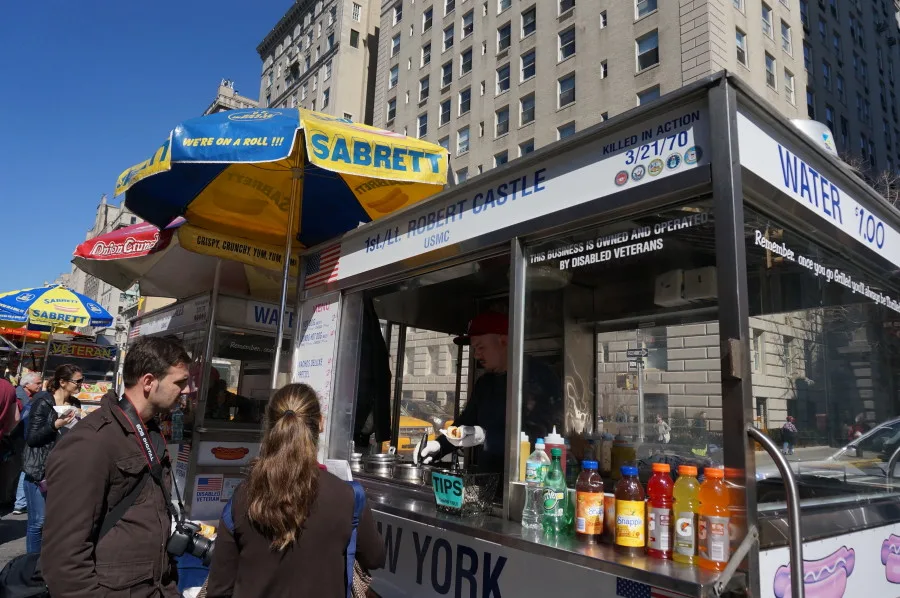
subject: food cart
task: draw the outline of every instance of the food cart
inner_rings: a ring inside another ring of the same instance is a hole
[[[73,364],[81,368],[84,375],[84,382],[80,390],[75,396],[82,404],[83,410],[88,413],[99,407],[101,397],[110,390],[115,390],[118,350],[115,344],[105,336],[74,336],[67,334],[51,334],[46,342],[45,354],[41,368],[43,380],[52,379],[56,368],[64,364]],[[34,352],[26,349],[25,354],[30,357]]]
[[[900,594],[900,505],[888,464],[900,443],[900,341],[896,332],[900,318],[900,214],[835,156],[830,131],[808,136],[735,79],[718,74],[456,186],[418,205],[342,236],[337,272],[303,296],[299,331],[294,340],[292,377],[319,390],[328,416],[321,449],[327,458],[367,463],[355,477],[364,484],[387,549],[387,567],[375,573],[374,589],[382,596],[502,595],[709,596],[732,591],[757,597],[789,597],[791,580],[803,579],[808,594],[832,597]],[[524,493],[520,477],[520,438],[536,404],[545,406],[551,422],[571,441],[571,453],[599,456],[607,493],[612,491],[617,463],[636,462],[645,482],[650,463],[660,461],[732,468],[746,520],[731,519],[733,557],[725,575],[662,560],[621,557],[608,542],[590,546],[523,530],[519,523]],[[391,440],[396,447],[403,410],[434,417],[421,433],[430,434],[462,410],[482,372],[473,354],[453,342],[476,314],[489,310],[509,314],[504,452],[500,499],[469,518],[438,511],[433,488],[387,457],[371,458],[382,440],[365,442],[361,420],[390,419]],[[800,441],[788,460],[774,447],[787,416],[796,418]],[[534,390],[528,371],[540,368],[557,376],[558,391]],[[386,352],[390,389],[367,378]],[[670,440],[657,433],[656,415],[670,424]],[[750,440],[759,420],[773,436]],[[307,264],[325,249],[318,246],[303,257]]]

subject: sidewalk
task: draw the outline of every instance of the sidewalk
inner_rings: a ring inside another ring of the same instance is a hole
[[[0,520],[0,570],[10,560],[25,553],[25,532],[27,519],[27,515],[13,515],[6,511],[4,511]]]

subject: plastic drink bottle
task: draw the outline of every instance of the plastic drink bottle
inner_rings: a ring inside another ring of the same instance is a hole
[[[526,478],[527,461],[531,451],[529,439],[528,435],[524,432],[521,432],[520,439],[519,466],[519,481],[524,482]]]
[[[695,564],[697,553],[697,512],[699,507],[698,494],[699,486],[696,467],[683,465],[678,468],[679,477],[674,486],[673,494],[674,502],[674,535],[673,558],[676,562],[687,564]]]
[[[561,463],[562,450],[555,448],[551,450],[552,462],[550,469],[543,483],[543,529],[546,536],[566,535],[567,531],[566,521],[568,506],[568,495]]]
[[[598,542],[603,532],[604,514],[604,489],[602,480],[598,471],[598,462],[591,460],[585,460],[582,464],[582,470],[578,477],[576,484],[576,503],[575,526],[576,537],[580,540],[590,543]]]
[[[704,472],[705,478],[698,491],[699,506],[698,515],[698,565],[703,568],[718,571],[723,571],[729,559],[730,548],[729,533],[729,502],[728,491],[724,482],[724,470],[716,468],[705,468]]]
[[[730,554],[734,553],[746,535],[746,505],[745,482],[745,473],[743,469],[725,467],[725,483],[728,493],[729,529]]]
[[[526,462],[526,474],[525,479],[526,483],[535,483],[540,484],[545,480],[550,467],[551,461],[545,450],[545,446],[544,439],[538,438],[535,443],[535,449]]]
[[[557,432],[556,426],[554,426],[551,433],[545,437],[546,450],[552,452],[552,449],[557,448],[561,450],[561,463],[562,471],[565,477],[567,469],[567,452],[564,438],[559,434]]]
[[[670,475],[670,465],[663,463],[652,463],[652,474],[647,486],[648,508],[647,507],[648,527],[647,550],[648,556],[664,559],[672,559],[673,488],[674,483]]]
[[[617,551],[628,556],[641,556],[645,554],[646,540],[646,507],[644,491],[638,478],[638,470],[636,466],[621,466],[621,478],[616,485],[615,493],[616,517],[615,546]]]

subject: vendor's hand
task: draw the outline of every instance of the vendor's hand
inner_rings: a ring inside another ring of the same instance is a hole
[[[76,415],[76,410],[70,410],[64,415],[60,417],[54,421],[54,427],[58,430],[68,425],[75,419]]]
[[[437,458],[441,451],[441,446],[439,442],[434,440],[429,440],[423,448],[421,445],[421,440],[417,445],[413,454],[414,463],[430,464]]]

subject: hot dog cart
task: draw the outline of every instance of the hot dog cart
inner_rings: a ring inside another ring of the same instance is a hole
[[[728,591],[760,597],[789,597],[791,581],[802,579],[808,596],[900,595],[900,506],[890,470],[900,446],[900,281],[900,214],[837,157],[830,132],[814,123],[790,123],[734,78],[719,74],[471,179],[401,213],[355,229],[340,239],[340,259],[328,283],[307,291],[300,304],[302,327],[293,346],[293,380],[311,383],[322,395],[328,422],[321,449],[328,458],[365,463],[355,477],[365,485],[387,549],[387,568],[375,573],[374,589],[383,596],[503,595],[709,596]],[[727,575],[651,558],[622,558],[608,543],[585,547],[568,538],[550,540],[519,526],[524,493],[520,478],[520,436],[536,405],[546,407],[551,423],[570,440],[570,453],[597,455],[609,493],[618,463],[637,463],[643,480],[655,460],[738,470],[746,521],[731,520],[733,555]],[[474,316],[487,310],[509,315],[505,436],[504,470],[499,475],[500,499],[466,518],[437,510],[434,487],[396,464],[408,456],[381,456],[375,426],[360,423],[389,418],[391,443],[397,448],[401,437],[435,434],[463,409],[482,371],[472,352],[453,343]],[[792,456],[780,454],[780,429],[790,415],[799,429]],[[530,371],[538,368],[555,376],[557,389],[533,388]],[[380,352],[390,379],[378,383],[360,378],[378,370]],[[427,422],[421,430],[398,432],[403,416]],[[657,415],[670,425],[669,440],[657,433]],[[330,246],[310,249],[303,260],[314,260]]]

